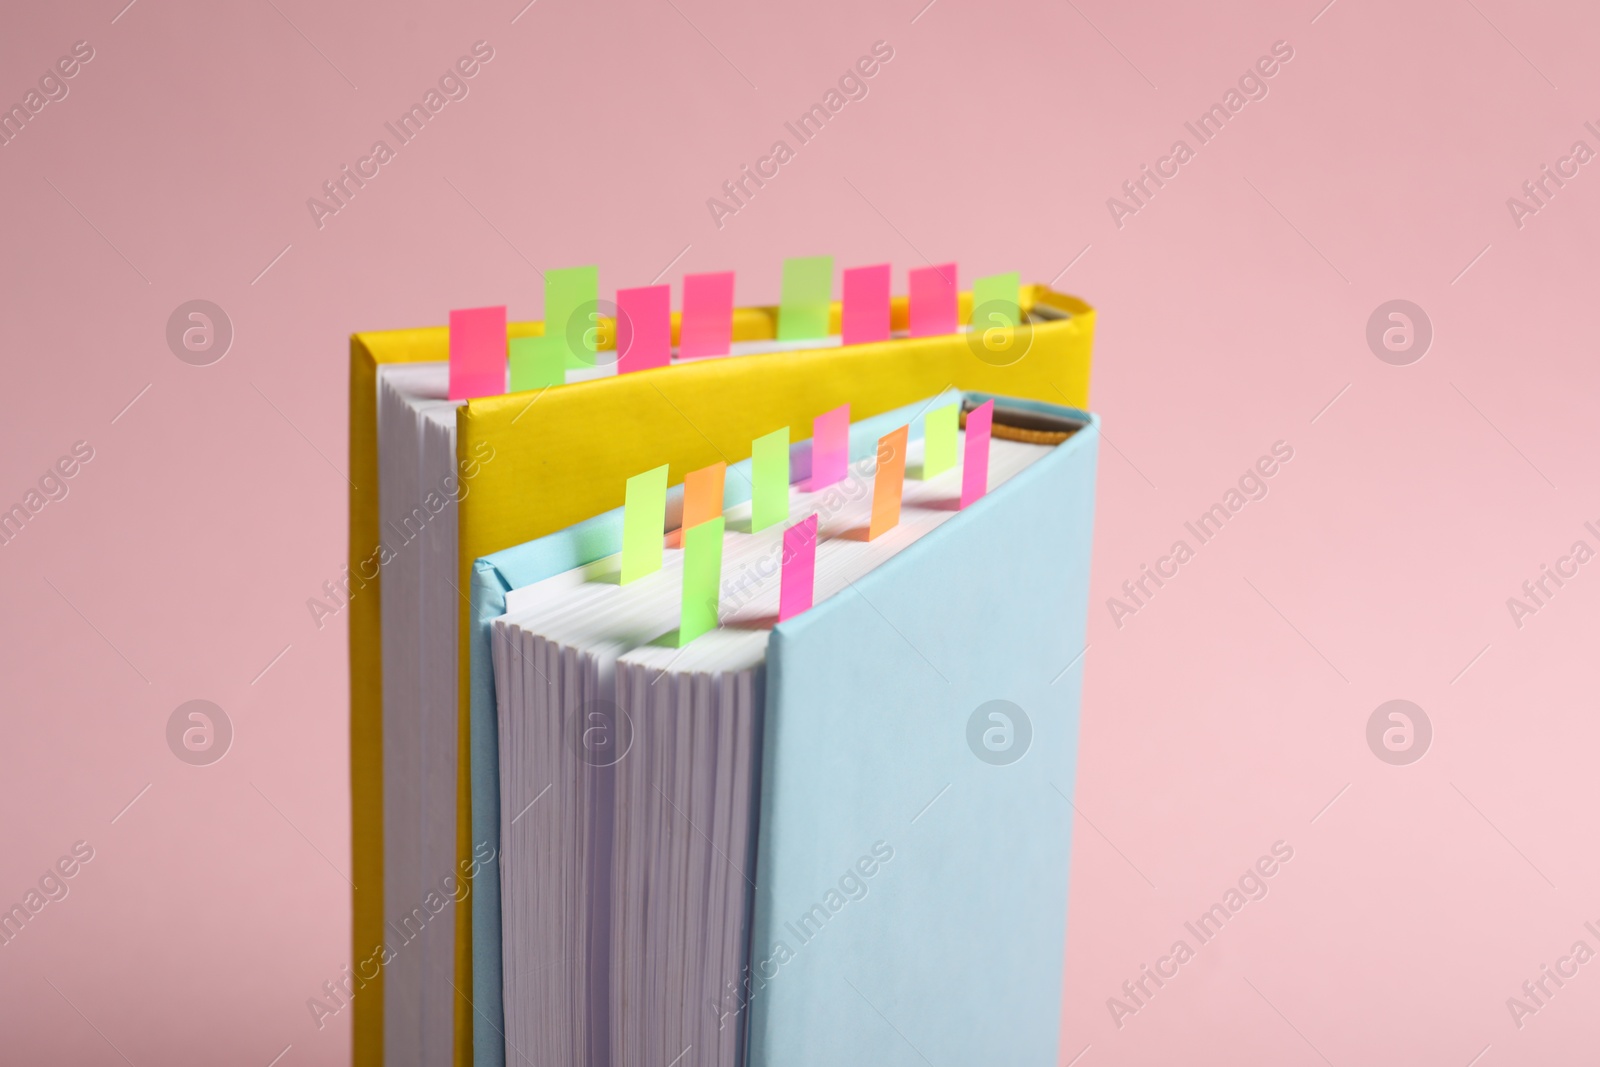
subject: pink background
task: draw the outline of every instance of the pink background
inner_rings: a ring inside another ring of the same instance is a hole
[[[782,256],[831,253],[840,267],[893,259],[897,292],[909,267],[957,258],[964,278],[1010,269],[1085,297],[1100,310],[1093,403],[1105,420],[1060,1059],[1081,1064],[1558,1064],[1591,1055],[1600,962],[1591,962],[1519,1030],[1505,1002],[1600,920],[1594,650],[1600,564],[1590,564],[1518,630],[1504,602],[1600,519],[1594,468],[1596,166],[1588,166],[1519,231],[1504,202],[1600,119],[1596,11],[1584,5],[1470,2],[1153,4],[825,3],[758,7],[725,0],[420,4],[237,3],[77,1],[9,12],[0,42],[0,101],[13,102],[78,39],[96,56],[0,155],[7,366],[0,503],[9,508],[79,439],[95,456],[1,554],[0,900],[9,905],[79,839],[96,855],[0,956],[7,1062],[251,1063],[338,1064],[349,1056],[349,1013],[317,1032],[304,1002],[348,960],[346,646],[342,615],[319,632],[304,605],[345,561],[347,334],[444,321],[450,307],[504,303],[518,319],[541,315],[540,268],[599,262],[603,292],[693,270],[738,269],[740,303],[775,301]],[[496,51],[469,89],[319,231],[304,204],[480,38]],[[881,38],[895,58],[744,210],[715,227],[704,203]],[[1105,1004],[1280,838],[1295,851],[1271,885],[1119,1030]],[[1280,39],[1295,57],[1145,208],[1116,227],[1105,203]],[[1121,629],[1104,603],[1280,439],[1295,458]],[[192,697],[218,702],[237,732],[224,761],[196,769],[167,751],[166,718]],[[1418,702],[1434,724],[1432,750],[1410,767],[1380,763],[1364,740],[1372,709],[1395,697]],[[220,303],[237,332],[226,359],[194,368],[166,348],[167,316],[193,297]],[[1395,297],[1423,306],[1436,335],[1420,363],[1388,366],[1366,347],[1367,316]]]

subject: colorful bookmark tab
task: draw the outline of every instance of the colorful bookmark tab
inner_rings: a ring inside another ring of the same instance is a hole
[[[720,516],[723,511],[723,498],[727,464],[722,460],[709,466],[692,472],[686,476],[682,527],[686,529]]]
[[[958,402],[927,412],[924,423],[924,450],[922,476],[924,480],[930,479],[954,467],[957,459],[957,453],[960,406]]]
[[[451,401],[500,395],[506,386],[506,308],[502,306],[450,310],[449,318],[448,395]]]
[[[665,520],[668,465],[661,466],[628,479],[625,492],[624,523],[620,584],[626,584],[661,569],[664,554],[663,537]]]
[[[684,275],[683,284],[683,302],[679,333],[679,358],[686,359],[729,354],[731,347],[734,292],[734,271]]]
[[[813,605],[818,516],[812,513],[807,519],[785,530],[781,566],[779,623],[810,609]]]
[[[778,340],[820,339],[829,336],[833,273],[833,261],[831,256],[788,258],[783,263],[781,297],[777,335]]]
[[[958,307],[957,266],[954,262],[914,270],[909,271],[909,333],[913,338],[953,333],[958,329]]]
[[[867,538],[872,541],[898,524],[901,507],[909,427],[903,426],[879,439],[877,453],[877,467],[875,475],[872,508]]]
[[[1020,301],[1020,276],[1018,271],[976,279],[973,284],[973,300],[972,329],[977,330],[1021,326]]]
[[[986,494],[987,489],[990,445],[994,402],[989,399],[967,414],[963,463],[963,475],[960,506],[965,508]]]
[[[625,373],[669,365],[671,351],[670,285],[659,285],[617,290],[616,344],[618,373]]]
[[[683,532],[692,527],[721,516],[723,511],[723,497],[727,465],[723,460],[709,466],[689,473],[685,476],[681,529],[672,532],[667,539],[668,547],[681,547]]]
[[[890,318],[890,264],[885,264],[847,269],[843,273],[841,331],[843,344],[849,345],[889,340],[891,335]]]
[[[696,638],[718,626],[718,605],[725,519],[719,516],[685,530],[684,561],[680,625],[678,632],[678,647],[683,647]]]
[[[849,439],[849,403],[814,417],[811,450],[810,476],[806,488],[814,492],[843,480],[847,474]]]
[[[509,339],[510,391],[515,392],[538,389],[563,384],[565,380],[564,354],[557,338],[542,336],[529,336]]]
[[[789,515],[789,428],[785,427],[754,440],[752,447],[752,533],[787,520]]]
[[[553,269],[545,273],[545,313],[544,323],[546,335],[562,339],[565,364],[568,368],[593,367],[596,363],[596,354],[601,328],[598,303],[598,271],[596,265],[571,268]]]

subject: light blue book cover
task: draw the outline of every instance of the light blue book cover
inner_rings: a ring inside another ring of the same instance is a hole
[[[763,762],[750,961],[745,1004],[729,998],[716,1010],[748,1014],[748,1067],[962,1064],[1047,1065],[1057,1063],[1070,847],[1098,435],[1095,419],[1070,410],[1003,399],[1005,407],[1088,419],[1088,428],[840,593],[775,628],[768,644]]]
[[[751,944],[745,982],[705,1009],[746,1034],[748,1067],[825,1063],[887,1065],[933,1062],[1054,1063],[1057,1058],[1082,658],[1085,642],[1098,420],[1084,411],[998,397],[1001,408],[1082,421],[1087,429],[836,596],[774,629],[767,651],[765,731]],[[471,736],[474,841],[499,842],[498,746],[490,639],[491,621],[505,611],[506,593],[620,551],[621,509],[476,562],[472,591]],[[504,1065],[499,870],[488,865],[474,892],[475,1062],[480,1067]],[[959,398],[951,393],[852,425],[851,459],[870,456],[879,436],[908,421],[919,438],[921,413]],[[729,468],[725,505],[750,498],[747,461]],[[810,454],[796,445],[795,477],[803,477]]]
[[[497,853],[500,840],[499,758],[491,644],[491,622],[506,611],[506,594],[620,551],[622,540],[622,509],[616,509],[545,537],[474,561],[470,594],[471,627],[466,652],[470,677],[470,737],[472,836],[475,854]],[[502,1067],[506,1062],[504,1027],[500,874],[496,863],[483,864],[471,898],[473,930],[474,1067]],[[852,461],[874,455],[878,438],[902,425],[910,425],[912,441],[921,438],[924,412],[960,400],[960,392],[949,391],[929,400],[862,420],[850,426],[849,450]],[[729,466],[725,481],[724,506],[732,506],[751,499],[750,462],[746,460]],[[801,441],[791,447],[791,477],[798,480],[809,475],[810,441]],[[682,486],[669,491],[669,514],[681,508]]]

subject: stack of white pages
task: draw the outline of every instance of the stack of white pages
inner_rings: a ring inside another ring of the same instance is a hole
[[[476,466],[495,461],[491,453],[457,460],[456,411],[465,402],[448,400],[449,368],[446,362],[392,363],[378,367],[379,500],[383,577],[384,856],[385,920],[393,940],[403,947],[385,967],[385,1054],[390,1067],[448,1062],[453,1024],[456,895],[440,883],[459,884],[457,856],[457,702],[459,577],[457,568],[457,503],[471,488]],[[809,340],[740,342],[731,346],[730,357],[777,351],[838,346],[838,337]],[[614,361],[565,371],[568,384],[615,375]]]

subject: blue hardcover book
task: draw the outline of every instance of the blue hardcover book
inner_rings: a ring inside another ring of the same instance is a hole
[[[499,753],[491,643],[492,622],[506,611],[507,594],[621,551],[624,510],[618,508],[559,532],[475,561],[469,597],[472,623],[467,653],[470,676],[470,741],[473,855],[488,858],[473,894],[474,1067],[502,1067],[507,1062],[504,1029],[500,878],[496,861],[500,840]],[[961,399],[960,392],[952,390],[934,398],[855,422],[849,430],[849,457],[857,463],[873,455],[878,438],[900,425],[909,425],[912,440],[921,438],[925,413]],[[730,507],[750,500],[751,490],[749,459],[727,468],[723,502]],[[792,473],[797,480],[810,474],[810,444],[804,441],[792,449]],[[682,486],[669,490],[669,518],[681,514]]]
[[[813,606],[779,623],[780,588],[793,552],[783,527],[751,531],[748,463],[729,468],[715,551],[722,567],[716,629],[680,643],[686,573],[704,573],[710,536],[666,553],[663,569],[624,586],[616,578],[623,515],[617,511],[478,562],[473,585],[471,756],[475,844],[500,858],[473,896],[477,1062],[666,1063],[767,1067],[820,1063],[1053,1062],[1057,1057],[1081,662],[1085,639],[1097,421],[1080,410],[967,394],[966,410],[995,399],[987,495],[960,509],[965,462],[923,479],[920,416],[959,398],[954,394],[853,425],[848,478],[829,488],[791,487],[790,523],[818,515]],[[879,439],[910,423],[909,479],[885,464],[903,501],[896,525],[879,535]]]

